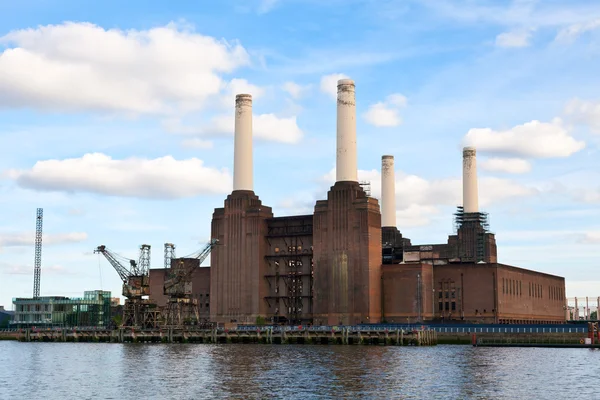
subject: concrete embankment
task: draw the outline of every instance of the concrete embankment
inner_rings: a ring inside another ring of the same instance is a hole
[[[18,332],[0,332],[0,340],[18,340],[19,335]]]
[[[587,337],[587,333],[478,333],[474,335],[476,339],[481,339],[485,342],[512,343],[530,343],[534,344],[555,343],[578,344]],[[448,344],[473,345],[473,333],[437,333],[438,344]]]

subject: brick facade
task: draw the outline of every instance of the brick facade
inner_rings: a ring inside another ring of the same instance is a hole
[[[315,207],[313,230],[314,272],[315,282],[313,319],[315,324],[342,324],[375,323],[381,321],[381,217],[378,200],[367,196],[362,187],[356,182],[337,182],[328,193],[327,200],[318,201]]]
[[[422,301],[423,307],[422,316],[423,320],[476,322],[485,323],[562,323],[565,319],[565,283],[564,278],[556,276],[497,263],[484,264],[466,263],[453,263],[426,267],[424,263],[409,263],[383,266],[383,279],[384,317],[388,322],[410,318],[417,319],[420,312],[415,308],[418,283],[416,273],[426,276],[424,271],[430,267],[433,271],[432,281],[423,278],[420,282],[421,293],[432,293],[432,309],[427,309],[427,295]]]
[[[268,308],[264,299],[268,294],[268,284],[264,277],[267,273],[268,265],[265,256],[267,252],[267,224],[266,220],[273,217],[271,208],[263,205],[259,198],[251,191],[233,191],[225,200],[224,207],[215,209],[213,216],[211,230],[211,238],[220,240],[211,253],[211,290],[210,313],[212,322],[235,322],[254,323],[258,316],[266,317]]]

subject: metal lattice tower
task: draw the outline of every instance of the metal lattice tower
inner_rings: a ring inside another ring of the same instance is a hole
[[[172,243],[165,243],[164,246],[164,268],[166,269],[171,268],[171,260],[176,258],[175,251],[175,245]]]
[[[36,223],[35,251],[34,268],[34,281],[33,298],[40,298],[40,291],[41,269],[42,245],[42,239],[43,217],[43,208],[37,208]]]
[[[140,247],[140,255],[138,264],[138,268],[137,275],[147,275],[150,268],[151,252],[151,246],[143,243]]]

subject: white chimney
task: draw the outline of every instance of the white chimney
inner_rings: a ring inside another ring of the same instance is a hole
[[[463,207],[465,213],[474,213],[479,212],[478,201],[478,185],[477,178],[476,155],[476,151],[474,147],[465,147],[463,150]]]
[[[249,94],[236,94],[235,113],[235,126],[234,149],[234,179],[233,190],[253,190],[253,165],[252,142],[252,96]]]
[[[353,80],[347,79],[339,79],[337,85],[337,143],[336,166],[336,182],[347,181],[358,181],[357,176],[356,118],[355,101],[355,85]]]
[[[396,227],[396,216],[395,193],[395,180],[394,161],[394,157],[390,155],[382,155],[381,182],[381,187],[382,193],[381,197],[382,219],[382,227]]]

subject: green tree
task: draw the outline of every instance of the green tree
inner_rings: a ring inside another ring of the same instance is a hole
[[[598,315],[597,311],[592,311],[594,312],[591,312],[590,316],[590,320],[598,320]]]
[[[258,326],[262,326],[266,324],[265,318],[259,315],[259,316],[256,317],[256,325]]]

